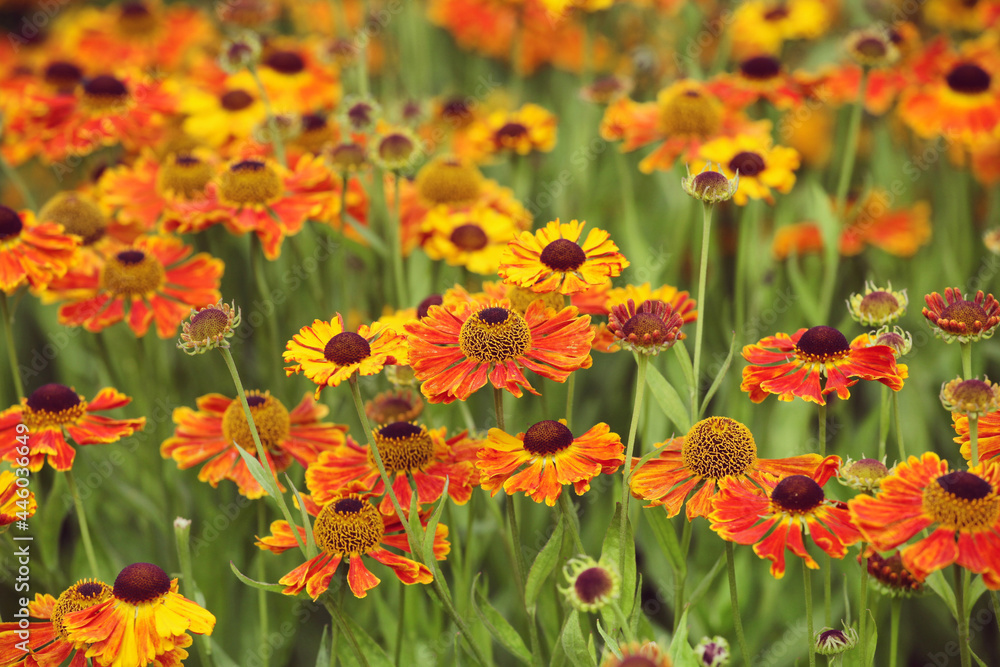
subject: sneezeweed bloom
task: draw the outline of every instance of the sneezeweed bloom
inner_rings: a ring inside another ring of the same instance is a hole
[[[922,313],[931,325],[935,335],[949,343],[957,340],[961,343],[968,343],[992,337],[1000,323],[1000,305],[992,294],[986,295],[981,289],[972,301],[964,299],[960,288],[945,288],[944,298],[937,292],[924,296],[927,307],[923,308]]]
[[[200,309],[192,309],[190,317],[182,325],[182,330],[177,347],[183,350],[190,355],[199,354],[217,348],[229,349],[230,345],[229,339],[235,335],[235,329],[240,325],[241,317],[240,309],[220,301],[216,304],[210,305]]]
[[[17,478],[13,472],[6,470],[0,472],[0,533],[8,526],[16,521],[26,520],[33,516],[37,508],[37,504],[34,493],[26,488],[17,486],[16,482]]]
[[[893,63],[899,58],[899,52],[888,33],[884,30],[876,28],[852,31],[844,41],[845,49],[852,59],[864,68],[884,67]]]
[[[619,436],[611,432],[608,424],[600,423],[576,438],[563,421],[545,420],[536,423],[522,433],[512,436],[497,428],[489,429],[487,440],[477,452],[477,466],[482,475],[481,486],[495,496],[501,486],[508,495],[520,491],[536,502],[554,506],[562,491],[563,485],[572,484],[578,496],[589,490],[591,480],[601,474],[613,474],[624,461],[624,447]]]
[[[629,299],[627,303],[612,306],[609,316],[608,329],[622,346],[634,352],[647,355],[655,355],[670,348],[679,340],[683,340],[687,335],[679,330],[684,322],[680,314],[674,311],[670,305],[658,300],[646,300],[637,308],[633,300]]]
[[[600,667],[672,667],[672,662],[668,653],[662,650],[656,642],[648,641],[642,644],[634,642],[620,644],[618,648],[622,658],[617,657],[614,652],[609,652],[600,664]]]
[[[203,252],[192,256],[192,248],[183,244],[179,239],[167,237],[140,237],[130,247],[108,246],[102,250],[103,260],[77,273],[71,270],[59,285],[59,290],[47,293],[46,298],[58,299],[64,297],[70,301],[60,306],[58,315],[61,325],[82,326],[89,331],[98,332],[124,319],[137,337],[143,337],[154,321],[159,338],[172,338],[192,307],[198,307],[217,302],[221,297],[218,288],[223,271],[223,262]]]
[[[111,596],[95,605],[65,615],[62,620],[68,637],[71,641],[88,643],[87,656],[106,667],[129,667],[146,664],[162,654],[189,645],[192,639],[186,633],[211,634],[216,622],[215,616],[177,592],[177,579],[172,580],[159,566],[149,563],[135,563],[124,568],[115,580]]]
[[[438,157],[423,166],[416,176],[417,190],[421,198],[431,205],[444,204],[454,205],[473,202],[479,197],[483,184],[483,175],[475,165],[456,156],[447,155]]]
[[[596,228],[591,229],[583,243],[579,243],[585,223],[573,219],[570,223],[561,223],[557,218],[535,233],[523,232],[509,244],[501,259],[499,274],[506,282],[538,292],[558,291],[562,294],[573,294],[604,283],[609,277],[617,277],[629,264],[607,232]]]
[[[475,159],[481,159],[505,152],[525,157],[533,152],[549,152],[554,148],[556,141],[557,117],[546,109],[538,105],[529,103],[514,111],[499,110],[492,113],[483,120],[478,122],[467,131],[471,155]]]
[[[371,161],[386,171],[402,172],[408,172],[413,170],[424,154],[424,148],[422,143],[411,130],[404,128],[397,128],[374,138],[371,145],[370,154]]]
[[[472,273],[495,277],[509,244],[522,229],[517,219],[486,204],[478,203],[470,207],[454,211],[445,206],[436,206],[427,213],[421,225],[422,233],[426,236],[422,247],[431,260],[444,260],[449,266],[462,266]]]
[[[278,582],[286,587],[282,592],[287,595],[296,595],[304,590],[314,600],[326,590],[341,562],[346,558],[349,562],[347,581],[352,593],[361,599],[381,581],[366,567],[363,557],[370,558],[390,567],[403,584],[430,583],[434,578],[428,567],[386,548],[390,547],[408,553],[410,549],[402,524],[397,516],[382,514],[365,496],[355,493],[346,493],[319,508],[314,502],[307,505],[316,518],[312,528],[315,541],[320,553],[282,577]],[[278,554],[298,545],[287,521],[276,521],[271,523],[271,536],[257,538],[256,546]],[[450,549],[447,526],[438,523],[434,536],[433,553],[437,560],[443,560]],[[296,526],[296,530],[305,538],[304,528]]]
[[[827,499],[822,488],[823,477],[796,474],[785,477],[762,476],[760,487],[749,481],[730,478],[722,480],[709,517],[712,529],[725,540],[751,545],[758,556],[771,561],[770,574],[779,579],[785,575],[785,549],[803,559],[809,569],[818,569],[819,565],[808,553],[803,542],[804,533],[831,558],[844,558],[848,547],[861,539],[861,535],[851,522],[851,517],[843,503]]]
[[[662,449],[658,455],[633,472],[630,484],[633,495],[649,502],[648,507],[663,506],[669,518],[677,515],[687,500],[686,513],[689,520],[710,514],[720,481],[724,479],[747,479],[759,485],[764,485],[763,475],[784,476],[796,474],[813,475],[821,485],[836,472],[841,460],[836,456],[822,457],[815,453],[781,459],[757,459],[757,447],[751,431],[740,422],[726,417],[714,416],[698,421],[685,436],[672,439],[656,447]]]
[[[341,124],[351,132],[357,134],[367,133],[374,129],[381,114],[381,107],[374,99],[349,96],[342,101],[342,115],[340,119]]]
[[[888,326],[884,326],[876,331],[869,334],[870,340],[870,344],[877,345],[885,345],[892,348],[897,358],[905,356],[911,351],[913,343],[911,334],[896,326],[890,331]]]
[[[774,204],[773,189],[781,193],[789,193],[796,180],[795,171],[800,167],[800,157],[793,148],[773,145],[768,137],[762,137],[755,134],[741,134],[734,137],[721,137],[708,142],[700,147],[693,168],[702,169],[707,164],[714,162],[719,164],[724,175],[734,178],[739,173],[738,189],[733,193],[733,201],[740,206],[746,205],[749,199],[764,200],[770,204]]]
[[[25,284],[36,290],[44,289],[52,279],[62,277],[75,262],[79,240],[66,233],[63,227],[55,222],[37,221],[32,213],[26,210],[19,212],[5,206],[0,206],[0,290],[9,294]]]
[[[66,439],[71,439],[77,446],[113,443],[145,427],[146,418],[114,419],[93,413],[119,408],[129,404],[132,399],[112,388],[104,388],[89,402],[71,388],[60,384],[47,384],[40,387],[18,404],[0,413],[0,458],[13,463],[19,458],[17,450],[21,444],[15,437],[17,425],[23,424],[29,428],[29,469],[33,472],[40,470],[46,460],[55,470],[66,471],[72,468],[76,452]]]
[[[436,502],[444,493],[446,481],[448,496],[457,504],[465,504],[471,496],[476,476],[473,461],[458,459],[458,453],[469,441],[464,431],[448,439],[445,428],[431,429],[413,422],[397,421],[374,429],[372,435],[396,496],[402,503],[407,503],[416,489],[418,504],[425,505]],[[331,501],[353,482],[358,482],[374,496],[383,496],[378,508],[384,514],[392,514],[394,510],[370,448],[348,440],[343,440],[337,447],[320,454],[317,460],[309,465],[305,478],[313,500],[321,505]]]
[[[259,62],[262,46],[259,37],[252,31],[247,30],[232,39],[224,41],[221,46],[218,63],[223,70],[229,74],[235,74],[255,65]]]
[[[365,403],[365,411],[368,419],[377,424],[382,425],[398,421],[410,421],[418,418],[423,411],[424,403],[420,396],[409,389],[396,389],[381,393]]]
[[[942,384],[940,399],[945,409],[953,413],[957,413],[970,417],[977,418],[994,411],[1000,409],[1000,386],[989,381],[987,376],[983,381],[975,378],[965,380],[960,377]]]
[[[506,300],[487,307],[465,300],[449,307],[431,306],[426,316],[419,321],[406,324],[410,363],[417,379],[422,382],[421,392],[432,403],[465,400],[489,381],[496,388],[505,389],[520,398],[523,389],[538,395],[522,371],[527,369],[553,381],[564,382],[572,371],[591,367],[590,344],[594,336],[588,316],[577,317],[577,308],[569,306],[555,312],[540,301],[533,301],[522,317]]]
[[[818,632],[814,637],[815,649],[816,653],[823,655],[838,655],[854,648],[858,640],[858,633],[856,629],[845,625],[843,630],[825,627]]]
[[[902,565],[921,581],[932,573],[954,563],[974,573],[981,573],[988,588],[995,590],[1000,589],[1000,464],[984,463],[966,470],[948,471],[948,464],[931,451],[918,458],[911,456],[907,462],[899,464],[892,475],[882,480],[880,493],[876,496],[860,495],[849,501],[851,519],[875,550],[885,552],[900,546],[925,529],[930,531],[929,535],[901,550]]]
[[[615,567],[607,563],[597,561],[587,556],[570,558],[563,567],[563,574],[569,586],[558,588],[569,604],[579,611],[590,613],[597,611],[619,598],[621,591],[621,578]]]
[[[801,329],[790,336],[782,333],[766,337],[756,344],[745,346],[741,354],[751,364],[744,368],[741,389],[748,392],[752,401],[758,403],[775,393],[781,401],[791,401],[796,397],[822,405],[826,405],[826,395],[835,392],[840,399],[850,398],[849,388],[861,379],[878,381],[896,391],[903,387],[903,377],[897,367],[893,349],[885,345],[867,346],[849,344],[843,334],[833,327],[818,326],[808,329]]]
[[[890,474],[890,470],[886,467],[884,458],[880,461],[864,457],[856,462],[849,458],[840,466],[837,477],[842,484],[854,489],[870,493],[877,491],[881,484],[881,480]]]
[[[688,175],[681,180],[682,187],[687,194],[709,205],[727,201],[735,194],[739,186],[739,172],[737,172],[732,180],[721,173],[722,169],[720,164],[714,170],[710,163],[706,163],[698,174],[692,175],[688,168]]]
[[[197,411],[184,406],[174,409],[172,417],[176,427],[174,435],[161,443],[160,452],[164,458],[174,458],[181,470],[205,463],[198,475],[199,480],[217,487],[221,480],[228,479],[236,483],[240,494],[255,500],[265,495],[265,491],[250,473],[237,447],[257,457],[257,452],[241,401],[218,394],[208,394],[197,399]],[[320,421],[328,414],[328,407],[317,403],[308,395],[291,411],[268,392],[250,390],[245,394],[270,468],[276,474],[288,469],[294,461],[306,468],[323,452],[344,444],[346,427]]]
[[[1000,457],[1000,411],[994,411],[980,416],[977,421],[978,429],[977,445],[980,461],[987,461]],[[952,413],[953,427],[957,435],[952,441],[960,445],[961,455],[967,460],[971,460],[971,447],[969,423],[969,416],[959,413]]]
[[[870,582],[884,595],[892,597],[910,597],[924,593],[923,580],[915,577],[904,565],[899,551],[895,551],[887,558],[873,552],[865,558],[862,553],[858,555],[858,561],[866,567],[871,578]]]
[[[897,291],[893,290],[889,282],[884,289],[866,281],[863,293],[854,293],[848,298],[847,302],[849,313],[854,320],[865,326],[881,327],[892,324],[905,314],[908,301],[906,290]]]
[[[694,647],[694,651],[704,667],[725,667],[730,662],[730,647],[728,641],[724,638],[720,636],[715,636],[711,638],[705,637],[700,640],[698,644]]]
[[[38,220],[45,222],[53,222],[62,225],[63,233],[78,236],[82,246],[89,246],[105,236],[108,230],[109,220],[99,206],[97,201],[88,195],[74,191],[62,191],[50,198],[39,211]]]
[[[355,374],[366,375],[376,375],[388,364],[405,364],[407,359],[406,339],[391,328],[376,322],[370,326],[361,325],[357,332],[346,331],[342,315],[338,313],[332,321],[328,322],[316,319],[311,325],[304,326],[287,344],[283,356],[284,362],[292,362],[291,366],[285,366],[286,376],[302,373],[317,385],[316,398],[324,387],[335,387]]]

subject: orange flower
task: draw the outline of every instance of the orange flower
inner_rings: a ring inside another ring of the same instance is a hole
[[[765,474],[760,477],[761,487],[746,479],[725,478],[720,483],[720,491],[713,503],[713,509],[709,517],[711,528],[725,540],[753,546],[754,553],[771,561],[771,575],[779,579],[785,575],[785,549],[799,556],[810,569],[818,569],[819,565],[807,552],[803,540],[803,534],[810,536],[815,544],[832,558],[844,558],[848,547],[861,539],[861,535],[851,522],[851,517],[843,503],[826,498],[822,488],[828,478],[820,470],[812,475],[795,474],[781,478]]]
[[[67,441],[67,435],[77,446],[113,443],[144,428],[146,417],[130,419],[113,419],[92,413],[123,407],[131,402],[130,398],[112,388],[104,388],[89,402],[71,388],[60,384],[47,384],[40,387],[18,404],[0,413],[0,459],[13,462],[22,457],[23,445],[28,445],[29,469],[34,472],[40,471],[48,455],[48,463],[56,470],[64,471],[72,468],[76,451]],[[18,428],[21,423],[28,427],[27,439]]]
[[[572,484],[578,496],[590,489],[591,480],[601,474],[613,474],[624,461],[624,447],[619,436],[611,432],[607,424],[599,423],[580,436],[574,437],[564,420],[545,420],[536,423],[522,433],[512,436],[497,428],[490,429],[487,440],[479,450],[477,466],[482,474],[481,486],[495,495],[501,486],[508,495],[521,491],[536,502],[554,506],[562,491],[563,485]]]
[[[562,295],[573,294],[604,283],[607,278],[619,276],[629,264],[605,230],[592,228],[583,244],[578,243],[585,223],[574,220],[567,224],[561,224],[557,218],[535,233],[523,232],[508,245],[500,260],[499,275],[507,282],[539,292],[559,291]]]
[[[252,499],[264,496],[266,492],[251,475],[237,449],[238,446],[256,457],[256,447],[239,399],[232,399],[220,394],[208,394],[197,399],[198,411],[182,406],[173,410],[173,420],[177,427],[173,436],[162,443],[160,451],[163,458],[172,457],[181,469],[187,469],[211,459],[199,472],[199,480],[208,482],[215,488],[222,479],[230,479],[236,483],[241,494]],[[321,453],[344,444],[346,427],[318,421],[328,414],[328,407],[315,403],[307,393],[299,405],[289,412],[282,403],[267,392],[247,391],[247,400],[271,469],[276,473],[284,471],[295,461],[304,467],[314,462]]]
[[[0,530],[16,521],[24,521],[33,516],[37,508],[37,503],[34,493],[27,489],[16,484],[17,477],[12,471],[0,471]],[[22,444],[16,441],[15,454]],[[16,458],[25,458],[18,455]]]
[[[61,225],[51,222],[37,222],[33,214],[26,210],[19,213],[5,206],[0,206],[0,291],[10,294],[25,283],[35,290],[44,289],[53,278],[63,276],[74,262],[80,240],[65,234]]]
[[[564,382],[572,371],[591,366],[590,344],[594,334],[589,328],[590,316],[577,317],[577,308],[570,306],[556,312],[539,300],[531,303],[523,317],[510,307],[510,301],[502,301],[495,305],[484,307],[465,301],[449,307],[431,306],[426,317],[405,325],[410,349],[410,362],[417,379],[423,382],[421,390],[431,403],[465,400],[488,381],[496,388],[505,389],[520,398],[523,389],[538,394],[523,374],[522,367],[558,382]]]
[[[764,54],[746,58],[739,62],[737,72],[733,74],[721,73],[706,84],[706,89],[731,108],[741,110],[761,100],[766,100],[782,111],[801,105],[803,101],[803,93],[792,76],[783,71],[782,63],[777,57]]]
[[[314,600],[328,588],[330,581],[344,558],[349,559],[348,584],[356,597],[362,598],[381,581],[366,567],[363,557],[369,557],[391,568],[403,584],[430,583],[434,577],[428,567],[386,548],[391,547],[407,553],[411,550],[402,525],[397,515],[384,515],[363,496],[356,493],[343,494],[320,507],[314,502],[306,502],[309,513],[316,517],[312,529],[319,553],[278,580],[285,588],[282,592],[287,595],[296,595],[304,590]],[[271,536],[257,538],[256,546],[278,554],[298,545],[287,521],[276,521],[271,524]],[[447,525],[437,524],[432,550],[437,560],[443,560],[450,550]],[[304,541],[306,529],[295,526]]]
[[[430,430],[414,422],[397,421],[375,429],[373,435],[384,465],[393,482],[393,489],[397,498],[408,504],[415,486],[420,506],[436,502],[442,495],[447,480],[449,497],[458,504],[465,504],[471,496],[473,488],[474,466],[469,458],[459,459],[459,453],[471,447],[474,452],[479,443],[470,439],[464,431],[448,439],[444,428]],[[314,500],[321,505],[329,502],[352,482],[358,481],[375,496],[383,496],[378,508],[384,514],[392,514],[394,510],[369,448],[348,439],[331,451],[321,453],[319,457],[306,471],[306,483]]]
[[[882,479],[878,496],[860,495],[848,502],[852,520],[874,549],[883,552],[900,546],[922,531],[930,529],[930,534],[901,550],[903,564],[920,581],[932,573],[954,563],[974,573],[981,573],[988,589],[1000,590],[1000,466],[986,462],[968,470],[948,471],[948,464],[931,451],[918,458],[911,456],[906,462],[898,464],[891,475]]]
[[[287,344],[283,356],[284,362],[295,362],[290,366],[285,367],[286,375],[302,373],[317,385],[316,398],[325,386],[334,387],[353,376],[356,372],[362,375],[376,375],[387,364],[407,364],[407,349],[404,337],[385,325],[375,322],[370,327],[362,324],[356,333],[345,330],[342,316],[338,313],[331,323],[316,319],[311,325],[304,326]]]
[[[216,621],[213,615],[192,601],[177,593],[177,579],[171,580],[160,567],[149,563],[135,563],[124,568],[117,576],[110,596],[95,605],[66,614],[62,619],[66,635],[71,641],[89,644],[85,655],[106,667],[130,667],[147,664],[163,654],[191,644],[191,637],[186,633],[211,634]]]
[[[1000,410],[980,415],[977,421],[978,429],[977,437],[978,455],[981,461],[987,461],[1000,457]],[[958,413],[952,413],[953,427],[957,435],[953,440],[960,445],[961,454],[967,461],[971,459],[971,448],[969,424],[969,419],[967,415]]]
[[[903,387],[903,379],[896,365],[893,349],[885,345],[863,346],[862,342],[855,346],[850,345],[842,333],[833,327],[819,326],[809,329],[801,329],[791,336],[781,333],[766,337],[757,343],[743,347],[742,355],[751,364],[743,369],[741,389],[748,392],[752,401],[756,403],[762,402],[769,394],[776,394],[781,401],[791,401],[796,397],[822,405],[826,404],[825,395],[835,391],[840,399],[850,398],[849,388],[857,383],[858,379],[876,380],[896,391]]]
[[[922,313],[931,325],[935,335],[950,343],[957,340],[962,344],[992,337],[1000,323],[1000,304],[992,294],[985,295],[981,289],[972,301],[964,299],[960,288],[945,288],[944,298],[937,292],[925,296],[926,307],[922,309]]]
[[[551,112],[536,104],[525,104],[519,109],[511,111],[498,110],[490,114],[483,120],[469,128],[465,136],[467,144],[464,149],[470,159],[477,161],[485,160],[505,152],[526,156],[533,152],[551,152],[555,146],[558,120]]]
[[[763,475],[783,476],[801,474],[813,476],[821,484],[836,474],[841,459],[836,456],[821,457],[816,453],[780,459],[757,459],[757,448],[752,433],[740,422],[724,417],[709,417],[696,423],[686,435],[655,445],[661,452],[632,473],[630,487],[634,496],[649,501],[648,507],[663,506],[669,517],[677,516],[685,502],[688,521],[709,515],[720,482],[724,479],[747,480],[763,486]]]
[[[78,272],[70,271],[55,290],[46,294],[46,298],[54,299],[65,298],[72,302],[60,306],[58,314],[60,324],[71,326],[84,326],[88,331],[97,332],[126,318],[129,326],[138,337],[144,336],[154,320],[159,338],[170,338],[176,335],[178,325],[188,316],[192,307],[199,307],[218,302],[221,298],[218,288],[223,270],[223,262],[203,252],[189,258],[193,250],[178,239],[163,237],[139,237],[130,248],[114,243],[103,246],[101,259]]]

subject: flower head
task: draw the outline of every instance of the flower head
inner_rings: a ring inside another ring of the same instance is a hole
[[[48,457],[48,463],[57,470],[63,471],[72,469],[76,451],[67,441],[67,435],[77,446],[111,443],[142,429],[147,421],[145,417],[130,419],[113,419],[92,413],[123,407],[131,402],[130,398],[112,388],[104,388],[89,402],[68,386],[53,383],[39,387],[17,405],[0,413],[0,459],[13,462],[20,458],[18,451],[20,444],[14,434],[22,432],[16,427],[22,424],[28,427],[29,469],[33,472],[40,470]]]
[[[1000,409],[1000,385],[990,382],[987,376],[983,381],[976,378],[964,380],[960,377],[942,384],[940,399],[944,408],[953,413],[959,413],[969,417],[979,417]]]
[[[865,68],[882,67],[892,64],[899,56],[899,52],[892,40],[885,30],[879,29],[864,29],[851,32],[845,39],[844,45],[851,58]]]
[[[581,435],[575,437],[564,421],[544,420],[534,424],[522,433],[512,436],[497,428],[490,429],[487,439],[477,453],[477,466],[482,475],[481,486],[495,495],[501,487],[508,495],[520,491],[536,502],[554,506],[562,491],[563,485],[572,484],[578,496],[589,490],[591,480],[601,474],[613,474],[624,461],[624,447],[619,436],[611,432],[607,424],[599,423]]]
[[[923,580],[916,577],[904,565],[899,550],[895,551],[888,557],[884,557],[869,549],[870,553],[865,558],[864,554],[858,554],[858,561],[866,567],[871,578],[871,582],[882,594],[893,597],[909,597],[919,595],[925,592]]]
[[[600,667],[671,667],[673,663],[667,652],[663,651],[656,642],[648,641],[642,644],[637,642],[623,643],[618,646],[618,653],[622,656],[619,658],[615,653],[610,651],[600,664]]]
[[[370,153],[370,159],[385,170],[398,171],[411,171],[424,154],[424,148],[422,143],[413,132],[405,128],[400,128],[374,138]]]
[[[911,334],[896,326],[894,326],[891,331],[887,325],[874,332],[868,334],[873,345],[886,345],[893,349],[894,353],[897,358],[905,356],[911,351],[913,343]]]
[[[483,175],[474,164],[455,156],[441,156],[424,165],[417,174],[416,181],[418,191],[422,199],[433,205],[442,204],[456,204],[475,201],[478,197],[482,187]]]
[[[981,289],[973,300],[965,300],[959,288],[945,288],[944,298],[937,292],[925,296],[927,307],[923,308],[922,313],[931,325],[935,335],[949,343],[958,340],[962,344],[992,337],[1000,323],[1000,305],[992,294],[986,295]]]
[[[864,457],[856,462],[849,458],[838,470],[838,480],[843,484],[854,489],[871,493],[879,488],[882,479],[891,473],[886,466],[884,458],[880,461]]]
[[[843,630],[825,627],[815,634],[814,640],[816,653],[823,655],[836,655],[847,651],[853,648],[857,644],[858,638],[858,631],[852,627],[845,625]]]
[[[190,318],[182,324],[182,332],[177,347],[184,350],[189,355],[199,354],[215,348],[230,348],[229,338],[235,336],[235,329],[240,325],[241,317],[240,309],[220,301],[216,304],[210,305],[200,309],[192,309]]]
[[[580,611],[591,613],[600,609],[621,595],[621,578],[614,566],[606,563],[596,561],[588,556],[570,558],[563,567],[563,574],[569,586],[558,588],[572,607]]]
[[[235,74],[258,64],[262,48],[260,38],[253,32],[248,30],[243,32],[238,36],[230,40],[226,40],[221,46],[218,62],[221,68],[229,74]]]
[[[38,222],[30,211],[18,212],[0,205],[0,290],[9,294],[26,283],[33,289],[44,289],[52,279],[64,276],[74,262],[80,241],[55,222]]]
[[[730,647],[728,641],[724,638],[720,636],[715,636],[711,638],[705,637],[701,639],[694,649],[695,654],[697,655],[704,667],[724,667],[730,662]]]
[[[757,344],[744,346],[742,356],[751,364],[744,368],[741,389],[748,392],[752,401],[758,403],[771,394],[778,395],[779,400],[790,401],[797,397],[822,405],[826,404],[826,394],[836,392],[840,399],[850,398],[849,388],[857,383],[858,379],[875,380],[897,391],[903,386],[903,376],[896,364],[894,350],[886,345],[867,346],[850,344],[841,332],[830,326],[818,326],[808,329],[801,329],[791,336],[782,333],[764,338]]]
[[[418,418],[423,411],[424,403],[421,397],[409,389],[398,389],[377,394],[373,399],[366,402],[365,411],[368,418],[376,424],[385,424],[398,421],[410,421]]]
[[[739,187],[739,172],[737,171],[734,178],[730,179],[722,173],[721,164],[716,169],[712,169],[710,163],[706,163],[700,172],[692,176],[689,169],[688,174],[681,182],[683,190],[691,196],[702,201],[710,205],[730,200]]]
[[[53,222],[63,225],[63,233],[78,236],[81,245],[88,246],[105,236],[109,220],[92,197],[75,191],[61,191],[54,196],[39,210],[38,219],[44,222]]]
[[[506,282],[538,292],[558,291],[562,294],[573,294],[584,290],[591,286],[603,284],[607,278],[619,276],[629,264],[607,232],[596,228],[591,229],[583,243],[579,243],[585,223],[575,220],[562,224],[557,218],[535,233],[523,232],[509,244],[501,259],[499,274]]]
[[[674,311],[670,304],[657,300],[646,300],[637,308],[633,300],[629,299],[627,303],[614,305],[609,313],[608,329],[623,346],[632,351],[648,355],[655,355],[671,347],[679,340],[683,340],[686,336],[680,329],[684,321],[679,313]]]
[[[848,501],[852,521],[875,550],[883,552],[899,547],[926,528],[930,533],[901,550],[902,563],[915,578],[922,580],[932,573],[954,563],[974,573],[982,573],[988,589],[1000,590],[1000,465],[984,463],[967,470],[949,471],[948,463],[931,451],[897,465],[892,475],[883,479],[878,496],[860,495]]]
[[[906,290],[898,291],[892,290],[891,283],[887,283],[887,287],[882,289],[866,281],[864,293],[853,293],[847,301],[849,312],[852,318],[864,326],[871,326],[880,327],[892,324],[905,314],[908,301]]]

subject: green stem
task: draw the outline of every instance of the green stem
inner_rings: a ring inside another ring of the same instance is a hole
[[[16,346],[13,328],[13,320],[12,313],[9,306],[6,292],[0,290],[0,310],[3,318],[5,331],[8,360],[10,367],[15,389],[19,400],[25,397],[24,390],[17,358]]]
[[[699,412],[699,404],[700,364],[703,332],[705,317],[705,295],[712,212],[712,206],[708,204],[703,204],[703,229],[699,275],[697,305],[703,310],[696,321],[695,342],[693,361],[693,385],[690,389],[691,411],[691,420],[697,420]]]
[[[562,513],[573,538],[576,551],[581,555],[586,553],[579,531],[578,516],[574,510],[569,495],[568,489],[563,489],[559,496],[559,501],[560,509]]]
[[[0,154],[0,171],[15,187],[21,195],[25,205],[29,209],[36,214],[39,209],[35,198],[27,184],[18,171]],[[2,131],[2,117],[0,117],[0,131]]]
[[[393,275],[396,292],[397,304],[400,309],[408,307],[409,302],[404,277],[404,265],[402,241],[400,186],[402,177],[398,171],[393,174],[393,184],[394,197],[393,206],[389,206],[387,201],[387,208],[390,212],[391,218],[389,222],[391,230],[393,245]]]
[[[819,446],[819,452],[821,457],[826,457],[827,439],[827,404],[821,404],[818,406],[819,416],[818,428]]]
[[[809,667],[815,667],[816,663],[816,657],[814,637],[813,610],[810,570],[803,560],[802,568],[804,577],[803,582],[803,586],[805,598],[807,626],[807,638],[809,654]]]
[[[971,667],[971,658],[969,640],[969,625],[965,602],[967,596],[969,580],[968,571],[956,564],[954,564],[954,578],[956,605],[956,611],[958,627],[958,638],[960,650],[960,658],[962,667]]]
[[[506,505],[509,534],[513,553],[514,583],[528,622],[531,651],[534,665],[541,665],[541,655],[534,607],[529,608],[525,595],[525,574],[527,567],[523,552],[516,507],[517,497],[509,494],[506,498]]]
[[[866,658],[868,651],[867,597],[869,572],[867,564],[864,560],[864,555],[866,546],[863,540],[860,544],[862,557],[861,574],[860,602],[859,607],[859,630],[861,645],[861,651],[862,661]]]
[[[683,515],[681,519],[683,525],[680,546],[681,550],[683,567],[680,572],[675,573],[674,582],[675,591],[674,600],[674,612],[673,631],[676,632],[679,621],[683,613],[686,583],[687,569],[687,558],[690,546],[692,526],[692,522]]]
[[[406,604],[406,594],[408,586],[401,583],[397,613],[398,617],[397,622],[397,632],[394,653],[394,664],[398,667],[402,664],[401,659],[404,629],[406,616],[405,610]]]
[[[637,366],[636,389],[623,469],[620,530],[619,535],[619,549],[620,553],[619,572],[625,572],[625,555],[626,551],[624,547],[628,517],[629,503],[631,495],[628,479],[631,470],[636,434],[644,396],[646,372],[649,359],[647,355],[639,354],[636,357]]]
[[[341,633],[346,637],[351,648],[361,667],[371,667],[364,654],[351,628],[346,622],[341,613],[339,607],[331,600],[329,595],[324,595],[324,605],[339,628]]]
[[[622,630],[622,632],[627,642],[632,643],[636,643],[636,638],[628,622],[628,621],[617,600],[611,600],[608,605],[612,610]]]
[[[565,416],[567,428],[572,429],[573,400],[575,391],[575,385],[576,373],[571,373],[567,381],[567,391]]]
[[[881,461],[885,455],[886,451],[886,443],[889,429],[890,415],[890,398],[889,393],[891,390],[883,384],[881,388],[880,402],[879,435],[877,460]]]
[[[745,666],[752,667],[750,653],[745,638],[743,630],[739,606],[734,559],[734,550],[733,543],[727,540],[725,540],[725,547],[727,562],[732,614],[733,618],[734,626]]]
[[[892,397],[894,422],[894,426],[896,433],[897,443],[899,452],[900,462],[905,462],[907,459],[905,452],[900,413],[898,397],[898,392],[893,392]]]
[[[248,69],[256,84],[268,119],[268,125],[271,135],[271,141],[274,151],[279,163],[284,167],[288,167],[284,141],[278,127],[278,123],[268,94],[255,65],[250,65]]]
[[[263,589],[257,589],[258,596],[259,638],[259,657],[261,658],[263,667],[268,667],[270,654],[272,650],[268,641],[269,633],[269,621],[267,603],[267,591]],[[266,515],[266,508],[264,502],[257,501],[257,529],[259,535],[266,535],[268,526]],[[259,581],[267,581],[266,574],[265,561],[262,554],[258,554],[257,563],[257,575]]]
[[[494,386],[493,389],[494,407],[497,421],[497,426],[501,431],[505,431],[505,420],[503,406],[503,390]]]
[[[963,379],[966,380],[972,379],[972,345],[970,341],[969,343],[960,343],[961,357],[963,373]]]
[[[826,557],[824,572],[824,617],[827,626],[832,626],[832,559],[828,554]]]
[[[901,604],[901,600],[898,596],[891,599],[890,607],[891,611],[890,620],[890,655],[888,667],[896,667],[897,663],[899,626]]]
[[[190,529],[191,521],[178,517],[174,523],[174,527],[179,563],[184,584],[184,589],[188,598],[200,603],[197,597],[190,550]],[[210,658],[211,654],[211,644],[208,636],[203,634],[198,636],[196,643],[202,666],[210,667],[213,663]]]
[[[77,515],[88,563],[93,577],[100,577],[95,554],[82,501],[72,470],[66,470],[64,473],[73,501]]]
[[[978,415],[969,415],[968,419],[970,438],[971,455],[970,466],[976,466],[979,464],[978,447]]]

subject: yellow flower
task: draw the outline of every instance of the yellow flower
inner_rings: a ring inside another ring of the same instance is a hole
[[[749,199],[763,199],[773,204],[772,188],[784,194],[790,191],[796,180],[794,172],[800,165],[799,155],[794,149],[782,146],[772,146],[770,140],[756,136],[738,135],[734,137],[721,137],[703,145],[698,153],[699,160],[690,166],[693,173],[699,171],[709,162],[719,163],[724,175],[731,178],[739,171],[739,187],[732,199],[739,205],[745,205]]]
[[[453,210],[446,206],[437,206],[429,211],[423,222],[422,231],[429,235],[423,246],[428,257],[435,260],[444,259],[450,266],[463,266],[473,273],[490,276],[496,275],[504,251],[520,230],[520,226],[514,218],[483,203],[479,203],[467,209]]]

